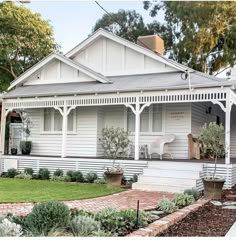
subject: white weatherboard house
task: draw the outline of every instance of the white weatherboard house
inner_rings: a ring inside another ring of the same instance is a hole
[[[192,187],[202,188],[200,177],[212,171],[214,164],[203,159],[197,161],[188,159],[188,133],[198,136],[200,127],[205,123],[213,121],[222,122],[225,127],[225,140],[226,154],[225,161],[218,164],[217,172],[226,178],[225,188],[229,188],[236,183],[236,126],[235,122],[236,114],[236,94],[234,88],[235,80],[227,81],[195,71],[162,56],[162,52],[155,52],[146,48],[150,46],[157,51],[162,48],[160,39],[154,35],[146,38],[145,47],[135,44],[103,30],[98,30],[66,54],[62,55],[53,53],[31,68],[11,83],[9,90],[3,97],[2,107],[1,146],[2,151],[1,160],[1,167],[2,171],[14,166],[21,170],[28,166],[37,170],[43,167],[48,167],[51,171],[60,168],[64,170],[80,170],[85,173],[93,170],[102,175],[105,166],[112,164],[112,160],[104,159],[100,140],[103,128],[111,126],[127,129],[130,133],[130,138],[134,145],[134,159],[116,161],[125,167],[125,176],[130,177],[134,174],[140,174],[138,182],[132,188],[148,190],[159,190],[177,192]],[[5,155],[4,150],[4,142],[6,118],[11,111],[26,111],[32,122],[30,139],[33,145],[31,155]],[[175,140],[167,145],[169,152],[174,159],[140,159],[140,146],[149,144],[166,134],[175,134]]]

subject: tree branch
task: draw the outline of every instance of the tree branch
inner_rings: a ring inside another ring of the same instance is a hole
[[[9,73],[15,78],[17,77],[15,73],[7,68],[3,66],[0,66],[0,69],[2,69],[8,72]]]

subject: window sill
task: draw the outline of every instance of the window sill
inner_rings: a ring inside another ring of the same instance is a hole
[[[41,132],[40,135],[62,135],[62,132]],[[67,135],[75,135],[78,133],[74,132],[67,132]]]

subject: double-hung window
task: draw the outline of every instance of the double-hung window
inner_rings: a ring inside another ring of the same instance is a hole
[[[46,132],[51,132],[58,133],[62,132],[62,121],[63,121],[61,113],[57,110],[50,108],[46,108],[48,109],[44,109],[43,114],[43,131]],[[67,131],[70,132],[75,132],[76,120],[76,110],[71,110],[71,111],[68,116],[68,120]]]
[[[163,120],[162,122],[163,114],[163,109],[161,104],[154,104],[149,107],[146,107],[143,111],[140,116],[140,132],[149,134],[152,133],[159,133],[163,132]],[[131,109],[129,107],[127,110],[127,130],[132,133],[135,131],[135,116]]]

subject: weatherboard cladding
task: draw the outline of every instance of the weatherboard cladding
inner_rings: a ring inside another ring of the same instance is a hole
[[[189,88],[188,80],[183,80],[181,76],[184,73],[180,72],[171,72],[166,73],[162,73],[148,74],[136,75],[124,76],[108,77],[111,83],[89,82],[72,83],[50,84],[35,85],[18,87],[3,96],[6,98],[27,97],[36,96],[68,95],[77,94],[100,93],[105,92],[122,92],[146,90],[146,91],[151,90],[179,89],[184,89]],[[197,72],[190,73],[191,81],[191,86],[194,88],[206,87],[225,86],[231,85],[234,83],[232,81],[228,81],[211,76],[207,75]]]

